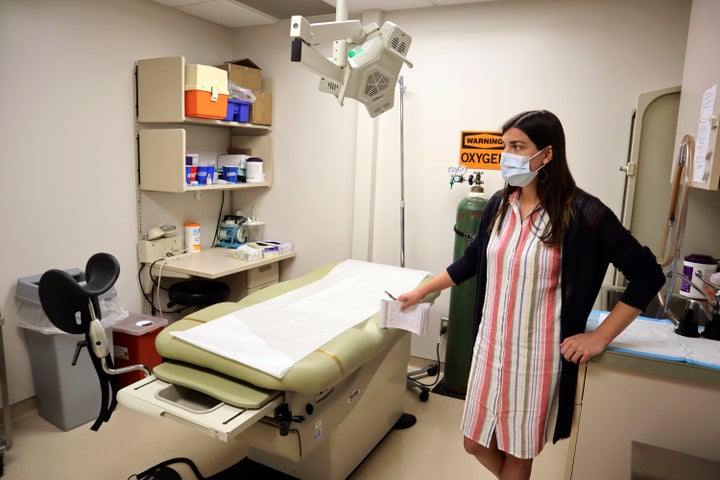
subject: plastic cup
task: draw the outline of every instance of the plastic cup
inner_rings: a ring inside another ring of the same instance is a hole
[[[238,183],[238,171],[239,167],[235,166],[231,166],[225,165],[227,166],[223,166],[224,176],[225,180],[230,183]]]
[[[199,185],[203,185],[207,184],[208,174],[208,167],[206,166],[199,166],[198,165],[196,174],[197,178],[197,181]]]
[[[197,167],[195,166],[186,166],[186,183],[189,184],[197,183]]]

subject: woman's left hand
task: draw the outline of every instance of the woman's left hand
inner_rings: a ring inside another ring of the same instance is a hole
[[[561,343],[560,348],[561,353],[568,362],[579,364],[585,364],[593,357],[603,352],[608,343],[595,332],[589,332],[575,335],[567,338]]]

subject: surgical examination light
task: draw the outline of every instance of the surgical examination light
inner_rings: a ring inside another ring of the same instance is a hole
[[[320,76],[319,90],[334,95],[342,106],[346,98],[352,98],[364,105],[372,118],[392,108],[394,104],[394,90],[403,64],[413,65],[406,58],[411,42],[411,37],[393,22],[387,21],[380,28],[375,22],[363,27],[359,20],[347,20],[346,10],[339,3],[335,22],[311,23],[302,16],[292,16],[290,35],[292,39],[291,61],[301,63],[307,68]],[[314,48],[316,46],[333,40],[333,58],[325,57]]]

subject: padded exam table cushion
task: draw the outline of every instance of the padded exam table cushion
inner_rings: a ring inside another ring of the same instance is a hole
[[[379,328],[379,313],[349,329],[299,361],[281,379],[192,345],[173,336],[171,332],[185,330],[226,315],[238,310],[270,299],[318,280],[327,274],[336,264],[330,264],[321,267],[301,277],[269,286],[254,293],[235,303],[226,302],[213,305],[192,314],[165,328],[156,338],[156,347],[159,354],[170,361],[160,364],[152,370],[156,377],[167,382],[197,390],[233,405],[251,408],[252,404],[261,403],[276,391],[289,391],[313,395],[335,385],[392,344],[405,332],[401,330]]]

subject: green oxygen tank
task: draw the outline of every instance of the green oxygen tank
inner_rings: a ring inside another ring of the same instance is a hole
[[[451,288],[443,386],[445,390],[451,393],[464,395],[466,391],[472,353],[474,345],[473,328],[476,293],[476,279],[472,278]],[[465,249],[477,232],[482,214],[488,200],[481,185],[480,175],[477,175],[478,183],[472,187],[470,192],[458,203],[455,229],[454,260],[462,256]]]

